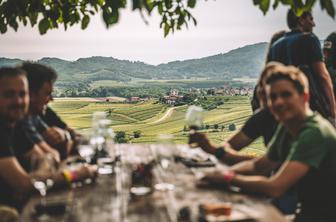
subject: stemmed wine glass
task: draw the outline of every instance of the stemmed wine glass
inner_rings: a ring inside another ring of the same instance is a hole
[[[170,176],[174,176],[173,175],[169,173],[171,162],[174,161],[175,153],[175,148],[176,148],[173,142],[173,136],[171,135],[160,135],[158,138],[158,144],[152,146],[152,151],[159,164],[158,173],[158,177],[159,183],[155,184],[155,189],[165,191],[169,190],[173,190],[175,187],[175,185],[171,183],[167,182]]]
[[[188,126],[190,130],[190,134],[193,134],[201,128],[203,124],[203,111],[202,107],[192,105],[188,107],[185,118],[186,123]],[[198,145],[197,143],[194,143],[190,144],[190,147],[198,147]]]
[[[51,154],[46,154],[43,156],[34,156],[31,158],[30,165],[30,175],[31,181],[34,187],[34,188],[38,190],[42,198],[41,199],[41,204],[45,204],[45,198],[47,194],[47,190],[51,188],[54,184],[53,177],[56,171],[56,162],[54,158],[53,158]]]
[[[91,163],[91,161],[94,156],[95,152],[94,148],[91,144],[89,139],[85,137],[83,137],[79,142],[79,143],[77,147],[79,155],[88,163]]]
[[[94,112],[92,116],[92,136],[90,140],[91,145],[94,146],[95,150],[97,154],[101,151],[103,150],[103,146],[105,141],[103,135],[102,135],[105,128],[109,125],[111,121],[107,119],[106,114],[105,112],[99,112]]]

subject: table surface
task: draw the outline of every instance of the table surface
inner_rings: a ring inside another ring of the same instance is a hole
[[[34,206],[42,200],[37,196],[33,196],[24,208],[22,214],[22,221],[44,221],[91,222],[95,221],[100,222],[110,221],[123,222],[121,221],[132,222],[142,221],[151,222],[160,222],[177,221],[176,216],[182,207],[186,207],[191,211],[190,221],[198,221],[198,210],[200,204],[229,202],[232,203],[233,212],[248,218],[253,218],[257,221],[264,222],[278,222],[287,221],[265,198],[233,192],[226,189],[202,188],[196,187],[197,179],[197,172],[207,170],[203,168],[189,168],[180,163],[170,164],[164,174],[162,174],[162,168],[158,169],[154,169],[154,180],[171,183],[175,185],[175,189],[170,191],[160,191],[153,189],[153,193],[143,196],[134,196],[130,194],[130,176],[126,167],[126,158],[122,158],[123,162],[114,168],[114,173],[107,175],[99,175],[94,183],[82,185],[78,183],[76,188],[54,191],[47,194],[46,202],[63,202],[67,203],[66,213],[62,215],[33,217]],[[121,144],[123,145],[115,145],[115,149],[122,151],[122,156],[126,156],[131,153],[135,156],[140,156],[148,158],[151,155],[149,151],[149,145]]]

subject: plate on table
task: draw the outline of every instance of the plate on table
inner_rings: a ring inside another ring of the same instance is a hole
[[[216,164],[216,159],[212,158],[212,156],[206,153],[202,150],[199,148],[195,148],[197,149],[190,149],[182,150],[178,156],[176,156],[176,160],[181,162],[188,167],[214,167]]]
[[[255,217],[253,217],[250,213],[248,209],[246,212],[246,207],[239,204],[235,205],[231,203],[227,202],[222,203],[206,204],[201,204],[199,207],[199,222],[255,222],[257,221]]]

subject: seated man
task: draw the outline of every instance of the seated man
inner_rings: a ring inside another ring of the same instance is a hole
[[[73,129],[68,126],[57,114],[52,108],[48,106],[46,109],[45,113],[41,113],[40,118],[50,127],[57,127],[64,130],[66,134],[67,132],[69,133],[68,137],[74,142],[73,147],[74,148],[77,146],[82,136],[82,135],[77,132]],[[70,154],[77,154],[77,150],[76,149],[72,149]]]
[[[14,149],[14,141],[18,140],[13,136],[15,133],[17,120],[23,119],[28,110],[29,98],[28,87],[28,83],[25,72],[23,70],[14,68],[0,68],[0,170],[0,205],[2,204],[12,206],[19,208],[21,205],[21,201],[29,192],[33,190],[33,186],[31,182],[31,178],[27,171],[24,169],[16,157],[18,153],[26,152],[22,154],[29,158],[35,157],[38,147],[33,147],[24,151],[16,147]],[[65,171],[51,174],[50,172],[43,172],[41,179],[45,177],[52,177],[55,184],[63,184],[75,177],[69,177],[69,171]],[[70,174],[76,174],[76,179],[82,179],[93,176],[96,172],[96,168],[91,166],[84,166],[73,172]]]
[[[277,122],[274,118],[267,106],[264,87],[264,79],[268,72],[270,72],[272,68],[276,66],[279,63],[270,63],[268,69],[262,72],[256,88],[257,96],[259,97],[260,107],[247,121],[239,132],[235,134],[220,146],[213,144],[204,133],[191,133],[189,137],[189,144],[196,143],[205,151],[216,156],[217,158],[230,165],[246,160],[253,159],[253,156],[241,154],[236,152],[251,144],[255,140],[260,137],[263,137],[266,147],[273,135],[275,131],[277,126]]]
[[[61,159],[65,159],[72,149],[73,141],[69,132],[56,126],[49,126],[41,119],[40,115],[44,115],[47,109],[47,105],[52,99],[53,85],[57,77],[57,75],[55,71],[48,67],[35,63],[25,62],[21,68],[26,71],[29,84],[30,102],[28,116],[20,123],[34,143],[39,145],[45,152],[53,152],[54,148],[58,151],[61,156]]]
[[[334,201],[336,197],[335,187],[336,183],[333,179],[336,175],[336,132],[332,125],[317,113],[313,113],[309,107],[309,100],[308,81],[304,74],[296,68],[279,65],[279,67],[271,72],[266,78],[266,88],[267,98],[271,111],[280,124],[274,136],[269,145],[269,149],[266,155],[256,160],[243,162],[237,165],[233,166],[231,171],[222,172],[216,171],[205,176],[203,180],[212,183],[230,183],[245,190],[262,193],[274,197],[280,196],[294,185],[297,185],[298,199],[301,204],[301,211],[296,217],[295,221],[336,221],[336,216],[334,212]],[[279,169],[273,176],[269,177],[261,176],[279,168]],[[252,176],[246,176],[241,174],[248,174]]]

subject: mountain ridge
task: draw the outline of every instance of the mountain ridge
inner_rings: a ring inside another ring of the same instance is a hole
[[[268,42],[259,43],[248,45],[231,50],[227,52],[200,58],[168,62],[157,65],[152,65],[139,61],[135,61],[123,60],[112,57],[95,56],[84,58],[79,58],[74,61],[70,61],[54,57],[45,57],[35,61],[36,62],[50,66],[56,70],[59,75],[59,79],[56,84],[66,84],[70,81],[88,83],[100,80],[113,80],[126,82],[135,79],[142,79],[146,80],[155,79],[176,79],[205,78],[213,80],[219,79],[222,80],[229,80],[235,78],[249,77],[256,78],[259,74],[264,64]],[[23,62],[23,60],[0,57],[0,66],[13,66]]]

